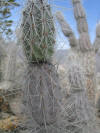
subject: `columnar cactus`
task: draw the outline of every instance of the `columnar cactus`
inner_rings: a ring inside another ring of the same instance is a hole
[[[99,22],[96,27],[96,38],[94,44],[94,48],[95,52],[99,52],[98,51],[100,47],[99,48],[100,40],[100,22]]]
[[[3,46],[5,43],[5,41],[3,39],[1,33],[0,36],[0,83],[3,79],[3,70],[2,66],[5,55],[6,57],[6,52]]]
[[[31,1],[33,0],[29,1],[28,1],[23,13],[22,28],[22,36],[24,51],[28,64],[27,68],[27,72],[25,80],[25,85],[23,90],[24,94],[24,98],[26,105],[26,111],[32,121],[32,122],[28,124],[30,125],[31,123],[33,132],[41,133],[58,132],[56,128],[53,128],[53,125],[55,125],[57,121],[57,116],[58,106],[56,97],[59,97],[58,92],[60,87],[59,86],[58,78],[55,67],[52,64],[51,59],[54,50],[55,38],[53,19],[51,11],[51,7],[48,4],[46,0],[37,0]]]
[[[65,125],[66,133],[68,132],[75,133],[89,133],[87,132],[95,133],[93,132],[97,133],[99,132],[96,126],[95,119],[95,111],[93,106],[89,103],[86,92],[86,81],[83,70],[79,65],[74,62],[75,63],[71,65],[69,69],[68,74],[70,86],[69,96],[63,102],[65,110],[65,112],[63,112],[64,116],[61,116],[65,118],[65,121],[62,121],[62,125]]]
[[[12,43],[10,44],[9,45],[9,46],[7,50],[8,52],[8,54],[4,63],[5,66],[4,67],[5,71],[4,69],[4,79],[5,81],[9,81],[14,82],[15,78],[16,66],[16,60],[17,48],[16,44]]]
[[[95,87],[96,89],[95,82],[95,72],[96,62],[95,57],[98,50],[100,46],[99,47],[100,35],[100,24],[97,25],[96,38],[93,46],[92,44],[91,44],[88,31],[88,24],[87,24],[85,12],[83,7],[81,3],[81,0],[72,0],[74,12],[74,14],[77,24],[77,26],[79,34],[79,38],[78,40],[76,39],[74,34],[72,30],[68,24],[64,19],[63,15],[59,12],[58,11],[56,15],[58,20],[61,26],[62,30],[62,31],[66,37],[68,37],[70,44],[72,50],[75,55],[76,53],[79,58],[78,59],[78,63],[83,67],[87,83],[87,88],[89,100],[90,100],[93,105],[95,101]]]

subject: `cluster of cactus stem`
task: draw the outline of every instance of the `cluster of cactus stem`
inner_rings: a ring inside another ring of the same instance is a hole
[[[71,52],[76,56],[73,56],[73,59],[69,60],[71,62],[72,60],[72,64],[75,61],[77,65],[75,66],[75,64],[68,67],[71,69],[68,69],[68,77],[71,89],[70,87],[69,95],[71,93],[70,97],[66,99],[65,105],[67,109],[66,112],[68,112],[68,106],[70,106],[69,112],[73,113],[69,115],[69,119],[73,119],[69,121],[69,126],[71,122],[71,126],[69,127],[69,131],[74,133],[75,132],[84,132],[82,133],[91,132],[98,132],[98,129],[96,129],[95,118],[95,90],[96,88],[95,79],[96,81],[95,77],[96,71],[95,73],[96,61],[96,54],[98,51],[100,47],[99,43],[100,39],[100,24],[97,25],[96,32],[96,38],[93,46],[92,44],[91,44],[89,36],[88,28],[88,24],[87,24],[85,12],[80,0],[72,0],[74,12],[74,14],[77,24],[77,26],[79,34],[79,39],[76,39],[74,33],[69,25],[65,20],[63,16],[60,12],[57,12],[56,16],[61,26],[62,31],[66,37],[68,37],[71,48]],[[77,122],[77,117],[80,122],[78,123]],[[72,124],[73,122],[77,123],[73,125]],[[80,70],[84,71],[83,72],[82,74]],[[68,115],[66,118],[66,120],[68,119]],[[80,129],[76,128],[78,127],[79,125]],[[78,63],[79,65],[79,67],[77,67]],[[84,78],[86,80],[83,80],[83,76]],[[77,115],[73,116],[75,112],[75,114]],[[68,57],[70,58],[71,57],[72,59],[72,56]],[[81,121],[79,120],[83,120],[83,122]],[[74,121],[75,119],[76,121],[76,122]],[[77,57],[79,58],[74,58]],[[84,116],[83,118],[81,117]],[[76,119],[73,118],[75,117]],[[78,115],[77,113],[78,111]],[[80,114],[81,112],[81,116]]]
[[[61,12],[57,12],[56,16],[61,26],[62,31],[66,37],[68,37],[71,48],[74,54],[77,54],[78,58],[77,60],[79,64],[83,67],[86,79],[88,80],[86,82],[87,86],[87,90],[90,101],[94,104],[95,102],[95,90],[96,86],[95,81],[95,73],[96,61],[95,56],[96,58],[96,53],[97,53],[100,47],[99,43],[100,39],[100,24],[97,25],[96,32],[96,38],[94,44],[95,45],[92,45],[90,39],[88,29],[88,24],[87,24],[85,12],[83,7],[81,3],[81,0],[72,0],[73,8],[74,12],[74,16],[76,20],[78,32],[79,32],[79,39],[76,39],[74,33],[69,25],[65,20]]]
[[[51,63],[47,63],[51,61],[54,50],[55,36],[54,25],[50,5],[44,0],[33,0],[35,1],[29,0],[26,7],[24,10],[23,15],[22,30],[23,34],[22,35],[24,51],[29,64],[28,65],[28,71],[26,77],[26,86],[24,86],[24,93],[25,99],[27,103],[27,107],[29,114],[32,119],[33,132],[44,133],[54,132],[58,133],[63,131],[66,132],[78,133],[82,132],[83,133],[90,132],[92,128],[95,124],[94,123],[94,112],[92,106],[89,104],[86,92],[87,88],[88,89],[86,80],[89,79],[93,85],[91,89],[94,90],[94,82],[92,82],[94,79],[94,73],[95,75],[94,69],[95,61],[92,62],[90,58],[86,60],[87,55],[95,55],[95,51],[97,51],[98,44],[97,42],[99,38],[98,31],[97,32],[97,37],[94,48],[92,46],[89,38],[88,29],[88,25],[86,21],[86,18],[84,10],[81,4],[80,0],[72,0],[73,5],[74,9],[74,14],[77,21],[78,30],[80,34],[79,39],[77,40],[72,30],[67,22],[65,22],[64,18],[61,13],[57,12],[57,18],[61,26],[64,35],[68,37],[72,51],[82,56],[79,57],[86,57],[81,60],[78,60],[76,64],[80,61],[80,65],[85,73],[84,75],[79,66],[72,65],[68,72],[68,77],[70,85],[70,95],[68,99],[64,98],[65,102],[64,104],[62,98],[59,99],[60,95],[58,77],[55,68]],[[86,69],[89,63],[89,73]],[[94,95],[94,91],[93,91],[92,95]],[[91,68],[90,66],[94,66]],[[85,61],[85,66],[84,64]],[[62,106],[61,104],[62,101]],[[94,129],[93,132],[94,133]]]
[[[23,33],[23,42],[25,54],[29,62],[49,62],[51,59],[52,55],[54,51],[55,37],[55,31],[54,26],[53,19],[50,6],[45,0],[36,0],[32,1],[28,1],[27,5],[23,12],[23,21],[22,25]]]

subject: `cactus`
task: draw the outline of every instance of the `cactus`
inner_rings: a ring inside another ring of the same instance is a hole
[[[3,74],[2,65],[4,58],[6,54],[6,52],[3,46],[5,43],[4,38],[3,40],[1,33],[0,36],[0,83],[3,79]]]
[[[23,91],[25,107],[25,111],[26,113],[29,117],[32,122],[28,122],[29,126],[32,126],[32,131],[35,132],[35,129],[37,133],[58,132],[57,130],[59,130],[57,128],[53,128],[53,126],[57,124],[57,113],[59,109],[59,107],[57,101],[57,97],[61,98],[60,97],[59,90],[60,89],[59,85],[58,76],[56,70],[51,61],[52,59],[52,55],[54,50],[55,38],[53,19],[51,12],[51,8],[46,1],[47,0],[36,0],[32,1],[28,1],[27,5],[24,10],[23,14],[22,29],[22,36],[24,51],[28,63],[27,70],[25,78],[25,85]]]
[[[16,60],[17,48],[16,44],[11,43],[10,45],[9,43],[9,46],[7,50],[8,50],[8,54],[5,61],[6,65],[4,64],[5,65],[4,68],[5,68],[4,73],[4,80],[7,81],[13,81],[14,83],[15,79],[16,65]]]
[[[74,15],[76,20],[78,32],[79,32],[79,39],[76,39],[74,33],[69,25],[65,20],[63,16],[60,12],[57,12],[56,16],[61,26],[62,31],[66,37],[68,37],[72,52],[76,55],[77,53],[78,59],[77,58],[78,62],[82,66],[84,70],[85,76],[87,80],[86,79],[88,97],[92,105],[96,104],[95,103],[95,92],[96,86],[95,81],[96,81],[95,77],[96,59],[96,54],[98,51],[100,47],[100,43],[99,45],[100,39],[100,24],[97,25],[96,34],[96,38],[94,44],[95,45],[92,45],[89,37],[88,26],[86,19],[86,17],[84,9],[81,3],[81,0],[72,0],[73,7],[74,11]]]
[[[65,116],[63,117],[67,118],[65,120],[66,132],[77,133],[84,133],[89,132],[94,133],[94,132],[98,133],[99,131],[96,126],[95,121],[95,109],[91,105],[88,100],[86,92],[86,81],[85,76],[83,70],[78,64],[74,62],[74,64],[71,64],[69,69],[68,72],[69,81],[70,85],[70,89],[69,96],[65,100],[64,104],[66,111]]]
[[[68,133],[84,133],[89,132],[94,133],[99,133],[99,131],[96,125],[95,109],[90,103],[87,96],[86,85],[86,80],[84,70],[78,63],[77,60],[75,61],[70,63],[70,66],[66,69],[68,69],[67,74],[68,78],[67,82],[69,82],[70,89],[69,90],[66,96],[64,97],[63,98],[61,102],[61,111],[59,115],[59,118],[60,122],[58,122],[59,126],[60,128],[61,126],[63,130],[64,128],[63,132]],[[67,93],[67,90],[66,91]]]
[[[99,48],[100,40],[100,22],[99,22],[96,27],[96,38],[94,44],[94,48],[95,52],[98,52],[98,50],[100,47]]]
[[[78,26],[83,26],[83,28],[79,28],[80,38],[79,40],[76,39],[74,34],[69,25],[65,21],[62,15],[58,13],[57,17],[61,25],[63,33],[69,38],[70,44],[72,48],[78,55],[81,59],[85,54],[85,64],[83,58],[80,64],[85,73],[81,73],[81,68],[74,66],[76,67],[71,66],[68,74],[70,86],[70,94],[68,98],[61,99],[63,98],[60,92],[60,87],[58,77],[56,70],[51,61],[54,48],[54,39],[55,35],[52,15],[51,14],[51,8],[45,0],[35,0],[33,1],[28,1],[27,5],[23,13],[22,30],[22,36],[24,51],[26,58],[28,62],[27,70],[25,79],[25,83],[23,91],[25,108],[25,112],[27,112],[28,117],[31,118],[31,122],[28,120],[27,126],[32,127],[31,132],[44,133],[59,133],[64,132],[62,133],[70,132],[74,133],[79,132],[77,133],[84,132],[82,133],[91,132],[94,126],[92,122],[94,122],[94,109],[88,101],[86,93],[86,89],[87,87],[86,82],[87,78],[84,79],[85,76],[91,79],[91,72],[92,74],[92,79],[94,75],[94,67],[90,68],[91,63],[91,59],[86,61],[86,56],[94,55],[94,47],[92,51],[87,28],[85,30],[83,25],[80,24],[84,21],[84,25],[88,26],[87,25],[85,15],[81,5],[80,0],[73,0],[73,5],[75,9],[76,14],[75,15],[77,21],[79,20]],[[48,32],[47,36],[45,36],[45,25]],[[90,64],[89,65],[89,69],[87,69],[86,63]],[[80,15],[77,11],[77,7],[80,11]],[[44,39],[46,43],[44,48]],[[92,67],[94,64],[94,59],[93,61]],[[62,101],[65,100],[65,103]],[[82,16],[80,16],[81,14],[82,12]],[[95,132],[93,129],[93,133]],[[47,22],[49,23],[44,23]],[[84,42],[83,40],[84,37]]]
[[[29,62],[46,62],[50,61],[51,58],[54,51],[55,37],[55,31],[53,21],[53,17],[52,17],[50,5],[49,5],[43,0],[37,0],[33,1],[35,2],[29,1],[28,4],[23,13],[23,39],[24,39],[23,43],[25,54]]]
[[[96,76],[95,68],[96,66],[96,54],[98,51],[100,47],[99,40],[100,42],[100,32],[99,34],[100,28],[100,24],[97,25],[96,34],[96,38],[93,46],[92,44],[91,44],[88,31],[88,24],[87,24],[85,12],[80,0],[72,0],[74,12],[74,14],[77,24],[77,26],[79,34],[79,39],[76,39],[74,33],[69,25],[65,20],[63,16],[60,12],[57,12],[56,16],[61,26],[62,31],[66,37],[68,37],[71,48],[71,52],[72,54],[68,56],[69,66],[69,70],[67,65],[68,72],[67,74],[68,76],[70,87],[68,94],[69,93],[68,97],[64,101],[63,103],[65,104],[64,106],[66,110],[65,116],[64,117],[66,122],[63,125],[67,123],[66,129],[68,130],[66,132],[78,133],[95,132],[99,132],[99,131],[96,126],[95,106],[95,102]]]

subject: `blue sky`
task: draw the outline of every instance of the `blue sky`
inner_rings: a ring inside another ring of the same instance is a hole
[[[83,4],[84,7],[86,12],[88,24],[89,24],[89,32],[91,39],[92,43],[93,42],[95,38],[95,34],[96,24],[100,19],[100,0],[82,0]],[[75,33],[78,38],[78,34],[76,24],[74,17],[73,12],[71,1],[72,0],[49,0],[50,2],[53,6],[54,11],[62,11],[63,15],[64,13],[65,18],[71,26]],[[16,8],[12,11],[12,17],[11,17],[14,21],[13,27],[12,27],[14,31],[15,29],[18,25],[20,22],[22,7],[23,7],[24,3],[25,0],[17,0],[21,5],[20,7]],[[62,34],[61,37],[62,35],[65,40],[66,40]]]

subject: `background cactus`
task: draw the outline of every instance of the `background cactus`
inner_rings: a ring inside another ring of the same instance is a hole
[[[75,132],[79,133],[93,132],[93,133],[96,132],[98,133],[98,130],[95,123],[95,111],[94,107],[90,104],[87,96],[86,87],[86,78],[85,78],[83,69],[79,66],[77,62],[76,63],[74,62],[70,67],[68,73],[69,80],[70,86],[70,90],[69,95],[66,100],[65,103],[66,113],[64,114],[67,114],[66,119],[66,132],[77,133]]]
[[[58,12],[56,15],[59,22],[61,26],[63,32],[66,37],[68,37],[70,44],[72,52],[76,55],[77,53],[78,58],[78,62],[84,70],[86,80],[87,88],[86,86],[89,99],[92,104],[95,104],[95,95],[96,83],[95,78],[96,70],[95,72],[96,65],[96,61],[95,57],[98,50],[100,48],[99,43],[100,38],[99,37],[99,30],[100,24],[98,25],[97,26],[96,38],[94,44],[96,45],[92,45],[90,41],[88,30],[88,24],[87,24],[85,12],[83,7],[81,3],[81,0],[72,0],[74,12],[74,14],[76,21],[79,34],[79,39],[76,39],[74,34],[72,30],[68,24],[64,19],[64,18],[62,14]]]
[[[5,63],[3,67],[4,67],[4,79],[5,81],[14,82],[15,80],[16,66],[16,59],[17,49],[17,45],[11,42],[10,45],[9,43],[7,48],[8,54],[5,60]]]
[[[6,54],[6,52],[3,45],[5,44],[4,38],[3,40],[1,33],[0,35],[0,83],[3,79],[3,75],[2,64],[4,58]]]

